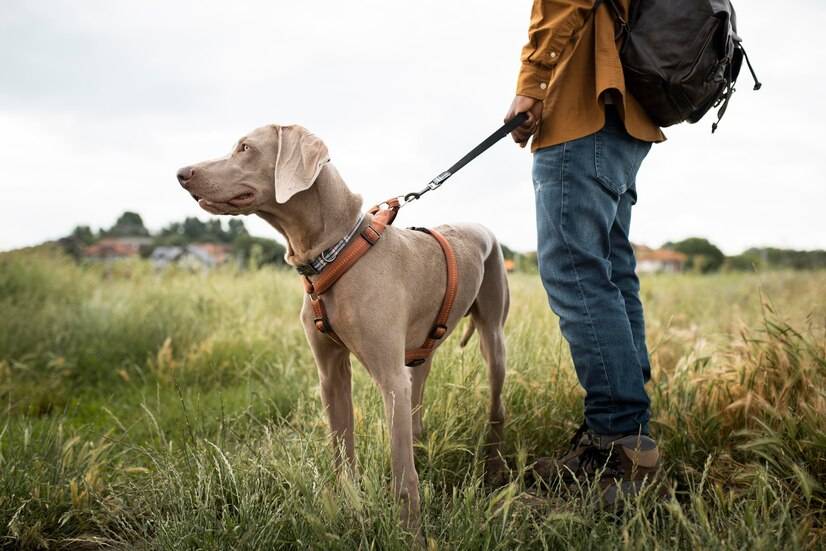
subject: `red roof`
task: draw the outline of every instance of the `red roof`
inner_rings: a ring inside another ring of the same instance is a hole
[[[84,253],[84,257],[101,258],[115,258],[135,256],[139,254],[140,248],[139,244],[132,242],[123,241],[115,238],[107,238],[85,248]]]
[[[660,249],[654,250],[644,246],[638,246],[636,249],[636,259],[639,261],[650,261],[673,262],[683,263],[688,259],[687,255],[679,252],[668,249]]]

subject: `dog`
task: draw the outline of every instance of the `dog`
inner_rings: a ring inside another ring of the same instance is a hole
[[[393,490],[400,503],[402,522],[411,531],[419,530],[418,476],[414,464],[413,443],[422,433],[422,401],[425,382],[431,368],[432,356],[416,367],[405,366],[405,349],[419,346],[429,333],[447,286],[446,257],[436,240],[423,232],[389,226],[369,251],[341,277],[325,296],[326,313],[337,335],[337,341],[318,331],[308,295],[299,314],[318,369],[322,401],[328,419],[338,469],[349,467],[356,473],[350,354],[359,359],[377,385],[383,397],[390,438]],[[219,215],[259,215],[287,239],[286,262],[293,266],[306,266],[353,231],[365,228],[374,217],[367,213],[357,228],[353,228],[362,215],[362,197],[351,192],[330,160],[327,147],[320,139],[299,125],[269,125],[257,129],[238,140],[228,156],[187,166],[177,171],[178,182],[208,213]],[[467,313],[472,317],[462,344],[466,343],[474,329],[478,332],[481,350],[488,367],[490,387],[489,432],[487,439],[487,477],[496,478],[507,468],[500,454],[505,413],[501,397],[506,369],[504,328],[509,306],[509,288],[501,248],[491,231],[476,223],[437,226],[454,251],[459,276],[454,305],[446,324],[448,336]]]

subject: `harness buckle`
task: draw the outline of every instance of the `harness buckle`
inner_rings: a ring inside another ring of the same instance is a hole
[[[320,257],[326,265],[332,263],[335,259],[337,255],[337,252],[334,254],[332,250],[329,250],[325,251],[321,251],[323,252],[319,255]],[[333,256],[328,258],[328,253]]]
[[[326,334],[332,331],[332,328],[328,320],[324,317],[315,317],[314,320],[314,324],[317,330],[321,333]]]
[[[447,326],[442,324],[438,324],[433,326],[429,335],[430,339],[439,340],[444,337],[447,332]]]

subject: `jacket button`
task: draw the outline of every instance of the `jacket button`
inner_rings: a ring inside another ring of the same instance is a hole
[[[547,87],[547,83],[543,82],[539,84],[540,88],[540,89],[545,90]]]
[[[554,51],[550,51],[549,53],[549,57],[553,59],[557,57],[557,53]]]

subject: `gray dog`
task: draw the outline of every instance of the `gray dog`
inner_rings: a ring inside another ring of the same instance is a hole
[[[415,532],[419,523],[418,476],[414,465],[413,442],[421,435],[421,402],[432,359],[412,369],[404,366],[405,349],[419,346],[428,334],[446,287],[445,257],[438,243],[425,233],[389,226],[375,246],[324,295],[328,316],[342,345],[316,330],[309,302],[306,298],[300,316],[317,365],[322,401],[328,416],[338,467],[348,463],[355,473],[354,436],[350,354],[357,356],[382,392],[390,436],[394,493],[399,497],[404,525]],[[328,150],[321,140],[298,125],[282,126],[272,125],[259,128],[239,140],[228,156],[182,168],[178,172],[178,181],[208,213],[225,215],[258,214],[283,235],[289,245],[285,260],[294,267],[307,264],[348,235],[362,214],[362,198],[350,191],[329,159]],[[447,326],[450,334],[465,314],[472,315],[465,343],[474,327],[479,331],[481,350],[488,365],[491,394],[488,445],[488,476],[499,476],[505,466],[499,451],[505,421],[501,393],[505,375],[506,355],[503,328],[509,305],[508,285],[501,249],[492,233],[478,224],[439,225],[438,229],[455,251],[459,277],[458,293]],[[367,214],[357,231],[363,230],[372,219]]]

